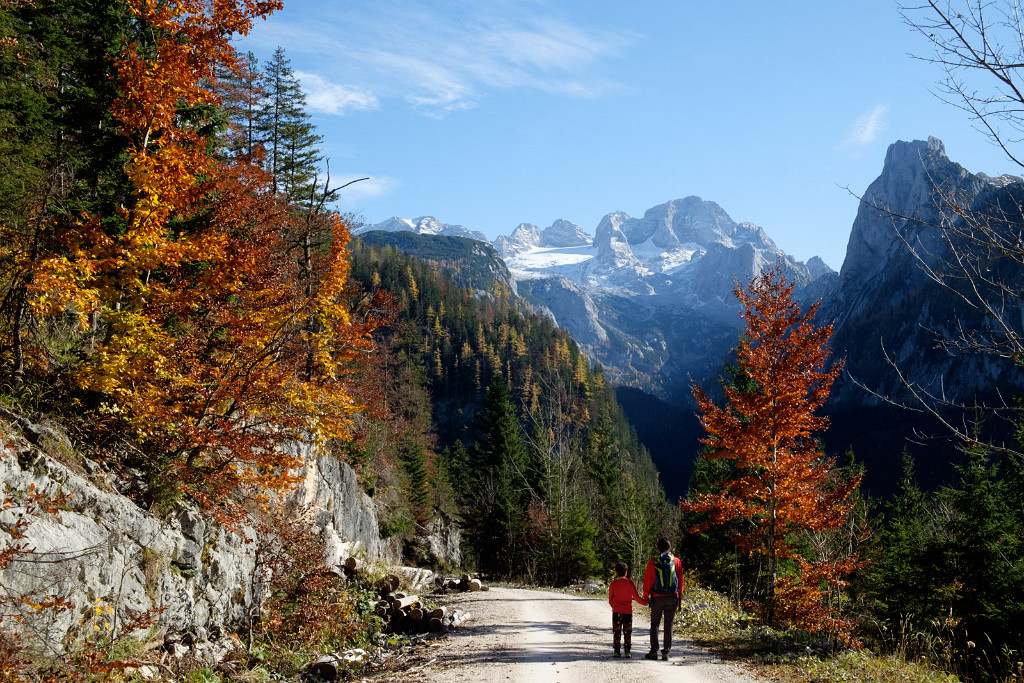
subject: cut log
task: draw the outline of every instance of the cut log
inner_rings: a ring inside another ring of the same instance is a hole
[[[351,571],[357,571],[362,568],[363,568],[364,564],[363,562],[355,557],[348,557],[345,562],[345,567]]]
[[[409,610],[408,614],[408,618],[414,621],[419,621],[423,619],[424,615],[424,611],[418,608],[414,608]]]
[[[446,607],[438,607],[430,613],[431,618],[442,619],[448,616],[448,611]]]
[[[336,679],[343,664],[339,656],[332,654],[323,656],[310,666],[310,672],[321,678],[332,680]]]
[[[414,595],[411,595],[400,598],[392,597],[390,604],[393,609],[398,609],[411,607],[415,603],[419,601],[419,597]]]
[[[481,591],[483,584],[479,579],[471,579],[468,583],[468,587],[470,591]]]
[[[438,618],[431,618],[429,621],[429,629],[431,632],[438,633],[442,631],[444,627],[444,623],[442,619]]]

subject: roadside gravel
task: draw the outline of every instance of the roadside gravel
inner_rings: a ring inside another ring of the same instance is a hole
[[[420,648],[410,661],[410,667],[400,674],[372,678],[377,681],[426,680],[447,683],[501,683],[521,681],[525,683],[627,682],[744,683],[763,683],[764,679],[732,662],[726,662],[686,641],[674,641],[670,661],[650,661],[643,658],[649,647],[649,622],[644,615],[635,614],[632,659],[612,659],[611,610],[605,599],[542,591],[494,587],[486,592],[465,593],[452,596],[450,605],[471,614],[471,618],[448,637],[432,641]]]

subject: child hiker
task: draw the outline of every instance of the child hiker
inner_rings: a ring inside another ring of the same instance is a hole
[[[624,640],[624,651],[626,659],[630,657],[632,626],[632,603],[634,599],[643,606],[649,602],[639,595],[632,581],[628,577],[628,566],[623,562],[618,562],[614,567],[617,578],[610,583],[609,590],[609,603],[614,611],[612,616],[614,657],[621,657],[620,642]]]

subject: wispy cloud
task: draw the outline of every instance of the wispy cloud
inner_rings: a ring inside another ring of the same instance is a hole
[[[879,135],[886,130],[886,115],[889,107],[880,104],[858,117],[840,147],[846,149],[859,149],[865,147],[877,139]]]
[[[345,205],[350,205],[361,200],[376,198],[386,194],[400,187],[401,183],[396,179],[385,176],[370,176],[348,173],[339,176],[336,180],[332,178],[332,187],[339,187],[357,179],[367,178],[353,183],[343,189],[340,194],[340,204]]]
[[[342,3],[329,3],[315,13],[317,24],[290,23],[279,31],[303,52],[303,85],[313,91],[314,72],[322,89],[309,95],[310,105],[334,113],[377,107],[385,99],[404,100],[426,115],[442,116],[450,112],[472,108],[494,90],[530,89],[562,97],[593,98],[624,88],[606,75],[606,66],[639,38],[627,32],[589,28],[567,17],[551,4],[534,0],[495,0],[485,3],[463,0],[439,3],[422,0],[377,0],[353,10]],[[265,43],[275,37],[268,35],[254,40]],[[354,85],[333,85],[338,80]]]
[[[378,108],[379,104],[378,99],[370,92],[354,86],[337,84],[328,81],[316,74],[296,70],[295,75],[301,83],[306,97],[307,105],[313,110],[329,114],[341,115],[351,111],[364,111]]]

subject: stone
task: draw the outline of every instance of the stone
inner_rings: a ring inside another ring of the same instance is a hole
[[[0,574],[0,582],[16,596],[47,594],[65,597],[79,606],[111,605],[123,616],[128,611],[162,607],[155,626],[165,634],[164,648],[175,657],[184,657],[192,642],[203,657],[216,662],[234,648],[235,638],[215,646],[210,643],[244,623],[254,606],[255,582],[261,575],[256,565],[254,528],[226,529],[194,508],[182,508],[169,520],[156,518],[119,493],[101,488],[52,458],[23,435],[13,434],[0,441],[0,480],[15,494],[34,490],[44,495],[62,492],[70,497],[58,516],[47,515],[31,518],[24,541],[36,552],[15,558]],[[357,548],[368,561],[397,561],[401,550],[380,540],[374,503],[361,489],[355,474],[348,465],[320,454],[312,443],[298,442],[286,447],[305,460],[300,487],[283,501],[297,511],[310,510],[321,522],[324,535],[335,539],[334,552]],[[60,647],[80,619],[81,611],[42,614],[25,625],[25,633],[40,633],[50,647]],[[56,444],[67,438],[17,416],[6,418],[37,440],[45,436]],[[444,529],[442,545],[457,544],[457,527]],[[0,546],[11,540],[0,526]],[[13,512],[0,513],[0,521],[9,521]],[[135,636],[146,639],[149,631],[141,631]],[[32,561],[45,554],[47,563]]]

